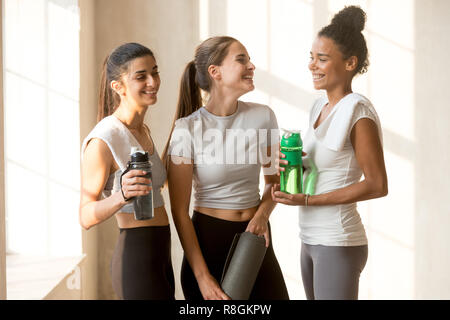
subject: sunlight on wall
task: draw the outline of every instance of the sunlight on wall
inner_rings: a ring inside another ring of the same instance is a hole
[[[256,90],[245,95],[241,99],[269,105],[277,115],[278,124],[280,128],[300,129],[305,133],[308,126],[308,111],[316,95],[312,86],[311,77],[307,67],[312,40],[314,36],[312,22],[312,2],[295,0],[268,0],[264,1],[256,0],[248,1],[228,0],[227,5],[227,34],[235,37],[245,45],[256,67],[255,76],[255,82]],[[300,249],[301,243],[299,237],[297,207],[278,206],[274,211],[270,219],[273,237],[273,244],[284,275],[291,299],[305,299],[300,276]],[[260,190],[264,189],[264,181],[262,176]]]
[[[410,153],[399,148],[399,144],[405,146],[405,150],[413,149],[415,139],[414,124],[414,77],[415,71],[414,62],[414,1],[404,0],[395,2],[385,0],[381,1],[367,1],[368,21],[366,27],[370,57],[367,89],[367,93],[377,110],[383,127],[385,160],[389,184],[389,193],[388,197],[364,203],[366,210],[360,210],[368,231],[369,245],[369,259],[363,277],[367,277],[367,283],[361,285],[361,298],[380,299],[411,299],[415,298],[414,272],[415,210],[413,201],[415,192],[415,160]]]
[[[394,134],[399,135],[408,140],[414,141],[414,113],[410,111],[414,103],[414,96],[410,94],[414,87],[414,54],[412,50],[400,46],[396,43],[375,34],[371,37],[370,49],[372,53],[371,58],[373,71],[370,76],[371,79],[383,79],[383,81],[371,81],[371,92],[375,97],[373,102],[380,106],[387,106],[385,107],[378,107],[380,115],[383,119],[384,127]],[[400,119],[401,125],[398,124]]]
[[[199,0],[199,38],[201,41],[206,40],[209,36],[209,0]]]
[[[78,219],[79,187],[79,48],[78,40],[79,24],[77,0],[5,0],[5,128],[7,231],[7,252],[12,253],[59,256],[77,255],[81,253],[81,235]]]
[[[414,0],[389,1],[385,0],[250,0],[246,1],[228,0],[226,4],[226,34],[234,36],[244,44],[256,66],[255,79],[256,90],[246,95],[241,99],[267,104],[275,111],[280,128],[295,128],[307,133],[309,108],[317,97],[325,93],[313,90],[310,72],[307,67],[312,42],[319,28],[330,22],[333,15],[348,5],[359,5],[366,11],[368,18],[364,34],[368,43],[370,64],[368,73],[354,79],[353,90],[367,96],[373,103],[380,117],[383,128],[386,165],[389,179],[390,193],[386,198],[364,202],[358,205],[369,239],[369,259],[361,278],[360,299],[414,299],[414,202],[415,162],[407,154],[414,144]],[[299,263],[300,246],[297,211],[295,207],[277,206],[270,219],[272,226],[275,250],[287,282],[291,299],[304,299]],[[209,19],[208,30],[221,30],[214,19]],[[215,0],[202,0],[203,5],[217,5]],[[208,36],[217,35],[209,32]]]
[[[312,13],[313,9],[311,4],[307,2],[295,0],[276,1],[272,0],[270,3],[271,20],[270,37],[271,41],[270,48],[270,59],[271,73],[287,82],[310,92],[314,92],[311,82],[311,77],[307,67],[309,60],[312,40],[313,36]]]
[[[268,35],[268,29],[270,21],[268,19],[268,0],[249,0],[245,1],[235,0],[227,0],[227,34],[238,39],[246,47],[252,61],[258,69],[267,70],[269,69],[269,51],[268,51],[270,39]]]
[[[372,0],[328,0],[328,21],[332,22],[331,21],[335,13],[339,12],[341,10],[346,6],[353,5],[359,6],[370,16],[372,16],[371,11],[370,13],[367,6],[370,1]]]

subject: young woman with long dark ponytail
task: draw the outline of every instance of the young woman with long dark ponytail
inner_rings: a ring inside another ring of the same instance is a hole
[[[254,89],[253,78],[255,68],[244,46],[238,41],[230,37],[214,37],[206,40],[197,47],[194,60],[187,65],[182,78],[177,112],[170,143],[166,148],[165,158],[168,166],[168,181],[172,214],[184,251],[184,256],[181,273],[181,283],[186,300],[213,299],[229,299],[219,285],[226,258],[235,234],[247,231],[265,237],[267,251],[249,299],[289,299],[283,276],[273,250],[268,219],[274,207],[270,192],[271,186],[278,181],[276,171],[264,173],[266,186],[261,198],[259,192],[259,178],[261,166],[270,167],[270,162],[260,161],[236,161],[232,155],[239,157],[254,153],[258,149],[267,154],[278,148],[278,139],[270,137],[271,129],[278,129],[276,118],[272,110],[267,106],[238,100],[240,96]],[[194,211],[191,220],[189,212],[192,186],[194,187]],[[253,135],[261,132],[270,135],[256,142]],[[201,90],[208,95],[207,103],[203,107]],[[245,141],[247,135],[250,140],[239,146],[239,141]],[[238,138],[238,146],[234,148],[234,141]]]
[[[368,257],[368,243],[365,230],[356,207],[357,202],[380,197],[387,195],[388,187],[382,145],[382,130],[378,116],[370,101],[365,97],[352,91],[352,81],[355,75],[366,72],[368,65],[368,52],[363,33],[366,16],[361,8],[350,5],[335,15],[330,25],[321,29],[312,46],[309,68],[312,74],[315,90],[326,90],[326,95],[316,101],[311,109],[309,127],[304,139],[304,150],[307,154],[303,162],[308,170],[313,162],[317,168],[318,175],[315,195],[289,194],[273,190],[273,200],[283,204],[299,206],[300,235],[302,240],[301,257],[301,270],[304,288],[308,299],[357,299],[360,275],[364,268]],[[287,164],[282,155],[280,163]],[[360,180],[363,173],[365,178]]]
[[[172,266],[169,222],[160,190],[166,180],[166,171],[152,140],[150,130],[144,123],[145,114],[149,106],[156,103],[160,80],[155,58],[151,50],[137,43],[128,43],[117,47],[104,61],[98,109],[98,123],[85,139],[82,146],[81,196],[80,207],[80,223],[84,229],[88,229],[114,216],[120,229],[120,235],[112,258],[111,269],[112,282],[115,293],[122,299],[174,299],[174,279]],[[124,175],[120,185],[120,176],[126,167],[132,146],[148,152],[152,167],[152,181],[154,201],[154,217],[149,220],[134,220],[131,198],[148,194],[151,189],[149,179],[141,177],[146,173],[140,170],[131,170]]]

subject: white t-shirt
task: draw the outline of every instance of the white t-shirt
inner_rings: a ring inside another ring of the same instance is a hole
[[[330,192],[358,182],[362,175],[362,171],[357,162],[350,138],[351,131],[355,123],[362,118],[368,118],[374,121],[378,128],[379,137],[382,143],[382,134],[380,122],[377,113],[368,99],[358,93],[352,93],[341,99],[334,107],[326,119],[314,130],[314,125],[318,118],[324,105],[329,102],[327,97],[319,98],[312,107],[310,114],[309,128],[303,140],[304,144],[303,150],[308,154],[303,159],[305,168],[309,167],[309,161],[313,161],[317,168],[318,174],[315,194],[321,194]],[[312,245],[343,246],[357,246],[367,244],[367,239],[363,225],[355,203],[339,205],[299,207],[300,237],[304,243]]]
[[[267,105],[238,101],[236,112],[229,116],[216,116],[203,107],[186,117],[176,120],[169,147],[168,154],[193,160],[194,207],[200,207],[230,209],[244,209],[257,206],[260,202],[259,181],[261,165],[266,163],[270,160],[267,156],[267,147],[273,145],[278,146],[278,127],[275,115]],[[276,173],[275,169],[272,174]]]

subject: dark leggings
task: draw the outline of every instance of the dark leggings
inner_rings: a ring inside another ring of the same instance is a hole
[[[171,260],[171,239],[169,226],[151,226],[147,227],[143,227],[124,229],[120,229],[120,234],[114,252],[111,264],[111,272],[113,289],[119,298],[125,300],[174,300],[174,278]]]
[[[234,222],[216,218],[194,211],[192,220],[203,256],[210,272],[215,279],[220,283],[223,269],[227,256],[229,250],[236,233],[240,233],[244,232],[248,225],[248,221],[242,222]],[[279,265],[273,250],[271,236],[270,243],[252,291],[249,300],[288,300],[289,298],[284,279]],[[181,271],[181,282],[184,295],[186,300],[201,300],[203,299],[194,275],[186,258],[184,256]]]

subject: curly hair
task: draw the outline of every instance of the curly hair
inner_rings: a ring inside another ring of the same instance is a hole
[[[336,14],[333,18],[330,24],[321,29],[318,34],[319,37],[326,37],[334,41],[345,58],[346,59],[352,56],[356,56],[358,60],[358,64],[355,70],[355,74],[361,74],[366,73],[369,65],[367,44],[362,32],[364,29],[366,21],[366,13],[358,6],[347,6]]]

